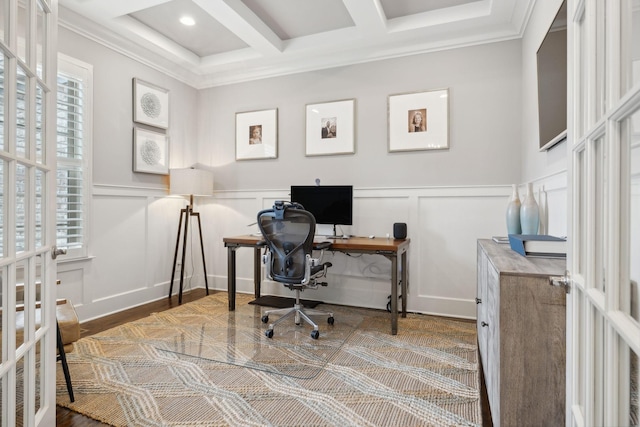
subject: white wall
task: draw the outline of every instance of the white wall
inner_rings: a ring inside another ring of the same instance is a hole
[[[215,166],[216,190],[288,188],[291,184],[313,184],[316,177],[324,184],[348,183],[362,188],[377,187],[486,184],[502,184],[519,181],[520,176],[521,102],[521,54],[519,40],[498,43],[299,74],[203,90],[199,93],[198,112],[199,116],[198,161]],[[450,88],[450,149],[442,151],[387,152],[387,99],[388,95],[439,89]],[[342,99],[356,99],[356,154],[305,158],[305,104],[333,101]],[[235,162],[235,113],[260,110],[278,108],[278,159]]]
[[[196,201],[202,216],[210,288],[226,289],[226,252],[221,241],[224,236],[250,232],[257,211],[278,199],[287,197],[290,184],[312,184],[317,177],[324,184],[353,184],[355,189],[355,224],[344,232],[361,235],[390,233],[393,222],[407,221],[411,240],[409,309],[460,317],[475,317],[475,239],[505,233],[504,214],[511,184],[533,180],[541,205],[548,216],[547,229],[551,234],[566,234],[566,180],[561,149],[537,153],[537,127],[530,123],[535,94],[531,80],[533,62],[520,41],[505,42],[332,69],[198,91],[109,48],[62,28],[59,45],[61,52],[94,65],[95,107],[93,222],[89,261],[59,263],[60,296],[70,297],[84,320],[167,296],[179,211],[185,200],[166,197],[167,177],[132,173],[132,145],[131,81],[134,76],[169,89],[171,98],[170,141],[171,167],[184,167],[197,162],[214,167],[216,196]],[[387,96],[446,87],[450,89],[450,150],[387,153]],[[356,154],[339,156],[304,157],[304,105],[348,98],[356,99]],[[389,262],[381,257],[351,259],[336,254],[332,286],[307,297],[384,309],[389,291]],[[278,108],[278,159],[235,162],[235,114],[239,112]],[[239,290],[252,292],[252,251],[238,251]],[[201,266],[188,255],[189,287],[204,286]],[[278,286],[264,284],[265,292],[282,293]],[[528,33],[527,49],[536,44]],[[535,22],[544,21],[535,10]]]

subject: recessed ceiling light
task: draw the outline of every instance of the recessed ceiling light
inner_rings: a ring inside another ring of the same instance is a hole
[[[190,16],[185,16],[187,15],[180,17],[180,21],[183,25],[187,26],[191,26],[195,25],[195,20]]]

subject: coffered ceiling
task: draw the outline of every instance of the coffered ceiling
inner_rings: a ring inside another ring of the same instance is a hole
[[[535,0],[59,0],[61,25],[127,53],[197,88],[201,88],[420,53],[521,37]],[[190,16],[196,23],[186,27],[179,21],[182,16]]]

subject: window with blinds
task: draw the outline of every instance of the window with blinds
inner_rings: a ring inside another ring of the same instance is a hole
[[[56,215],[57,233],[56,246],[67,249],[67,258],[87,256],[88,201],[90,196],[91,180],[90,171],[92,70],[91,66],[61,55],[59,61],[57,100],[57,192]],[[27,95],[26,74],[18,67],[17,74],[16,101],[15,110],[17,124],[15,140],[16,144],[15,149],[19,157],[24,157],[27,149],[25,99]],[[19,253],[25,245],[24,222],[26,211],[23,200],[27,182],[26,168],[18,162],[16,169],[16,249]],[[4,55],[0,59],[0,150],[5,150],[4,131],[5,110],[4,77]],[[42,111],[37,108],[35,124],[36,128],[36,148],[41,151],[42,145],[42,127],[38,118]],[[0,239],[4,239],[4,233],[2,217],[4,197],[0,197]],[[4,160],[0,160],[0,195],[4,188]],[[42,244],[41,232],[42,224],[37,224],[36,242]],[[42,93],[37,87],[37,105],[41,105]],[[41,177],[36,176],[36,190],[40,184]]]
[[[91,135],[90,127],[91,109],[91,67],[61,56],[59,60],[57,102],[57,196],[56,201],[57,247],[67,248],[67,258],[87,256],[87,224],[91,182],[89,170]]]

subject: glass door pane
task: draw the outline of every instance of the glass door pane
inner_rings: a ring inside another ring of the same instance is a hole
[[[26,157],[27,149],[27,137],[28,111],[27,107],[28,97],[28,87],[26,74],[22,67],[18,67],[17,72],[16,95],[16,142],[16,154],[20,157]]]
[[[0,316],[0,326],[5,325],[7,321],[7,307],[4,306],[2,297],[7,294],[8,288],[7,290],[8,283],[5,276],[5,270],[3,267],[0,271],[0,309],[2,310],[2,314]],[[0,363],[3,363],[6,359],[6,355],[4,349],[6,341],[7,332],[4,328],[0,327]],[[0,405],[2,400],[0,397]],[[2,391],[0,387],[0,394]],[[1,416],[1,410],[0,413]]]
[[[596,8],[595,19],[595,38],[596,54],[595,58],[596,62],[595,83],[595,117],[594,123],[598,121],[603,115],[606,109],[606,75],[607,71],[606,64],[606,50],[605,52],[606,40],[605,24],[606,16],[606,1],[597,1],[587,2],[587,8]]]
[[[621,378],[621,383],[625,384],[628,380],[628,388],[625,390],[629,393],[624,396],[625,403],[628,399],[629,413],[628,426],[640,426],[640,404],[639,400],[640,390],[640,356],[630,349],[629,354],[629,378]]]
[[[594,144],[594,161],[595,161],[593,186],[594,184],[594,222],[595,256],[594,275],[592,284],[595,288],[604,293],[605,289],[605,268],[608,259],[606,259],[608,252],[606,236],[608,221],[605,207],[608,205],[608,199],[607,188],[608,183],[607,156],[607,151],[604,138],[599,138]]]
[[[40,340],[36,343],[35,352],[35,359],[36,378],[35,389],[35,413],[42,407],[44,394],[43,390],[43,386],[44,382],[40,380],[46,375],[45,365],[41,358],[43,353],[42,348],[42,340]]]
[[[26,262],[24,260],[16,263],[16,310],[15,319],[16,327],[15,325],[16,335],[16,348],[20,347],[25,341],[25,316],[29,314],[25,310],[27,307],[26,293],[28,292],[29,274]]]
[[[5,44],[7,40],[8,22],[9,11],[8,7],[9,3],[9,0],[0,0],[0,42],[5,42]]]
[[[15,220],[16,224],[15,234],[16,238],[16,252],[23,252],[26,248],[27,241],[26,230],[27,209],[28,183],[27,169],[23,164],[18,164],[16,168],[16,184],[15,189],[16,193],[15,200],[15,208],[16,216]]]
[[[45,212],[46,213],[44,195],[45,181],[45,174],[39,169],[37,169],[35,179],[35,204],[34,208],[35,212],[35,227],[34,231],[35,235],[35,245],[36,249],[41,248],[45,242],[44,236]]]
[[[576,131],[575,140],[576,142],[582,139],[586,131],[589,118],[588,112],[589,110],[587,101],[587,97],[589,81],[587,77],[589,68],[587,49],[587,27],[584,21],[584,17],[582,17],[580,22],[576,23],[577,30],[579,35],[575,45],[579,53],[579,55],[576,61],[574,73],[578,76],[574,83],[574,89],[576,101],[573,106],[575,112],[574,117],[575,122],[574,127]]]
[[[5,134],[6,128],[5,123],[7,119],[5,115],[8,109],[7,109],[5,104],[6,100],[5,93],[5,69],[6,59],[4,55],[0,52],[0,151],[6,150],[5,145],[6,136]]]
[[[593,382],[591,386],[590,412],[591,422],[587,422],[587,425],[596,426],[604,426],[604,395],[605,375],[604,377],[605,367],[604,351],[605,343],[605,327],[603,317],[597,308],[592,307],[592,318],[594,330],[594,335],[591,348],[592,354],[592,364],[591,368],[594,375],[592,376]]]
[[[574,174],[581,178],[576,184],[576,216],[574,219],[574,227],[578,241],[583,243],[587,241],[587,222],[588,202],[586,184],[587,183],[586,155],[585,150],[582,149],[576,153],[575,157]],[[575,248],[577,252],[574,256],[575,260],[574,275],[578,274],[583,277],[587,276],[588,259],[587,244],[580,244]]]
[[[5,257],[5,249],[7,244],[5,232],[6,228],[4,210],[6,189],[5,185],[6,179],[5,172],[6,174],[5,160],[0,159],[0,257]]]
[[[36,158],[36,162],[40,164],[44,162],[45,149],[44,144],[44,118],[46,115],[44,100],[44,90],[39,82],[36,87],[35,110],[35,138]]]
[[[623,144],[622,147],[628,147],[629,153],[629,175],[621,177],[623,182],[627,181],[629,186],[629,214],[628,218],[629,226],[628,250],[629,254],[629,277],[627,283],[622,283],[620,308],[631,316],[636,322],[640,322],[640,111],[636,111],[629,120],[629,125],[622,129],[628,129],[628,135],[623,136],[628,140],[628,144]]]
[[[17,30],[17,51],[18,57],[23,63],[27,63],[27,47],[28,41],[27,36],[29,33],[29,19],[28,12],[25,6],[25,1],[14,1],[14,8],[17,4],[17,19],[18,21],[16,26]]]
[[[573,392],[574,403],[578,405],[583,414],[586,406],[586,394],[585,373],[587,368],[586,361],[586,353],[582,349],[586,348],[586,339],[585,328],[580,328],[574,338],[575,348],[579,349],[575,357],[575,363],[567,365],[568,368],[573,370],[574,387]],[[579,324],[584,325],[586,321],[585,317],[587,313],[585,309],[586,302],[586,298],[582,289],[576,287],[575,291],[574,308],[573,306],[574,313],[573,320],[574,324]]]
[[[622,16],[623,24],[620,28],[628,28],[631,35],[631,39],[623,39],[622,48],[622,56],[623,60],[622,69],[622,85],[623,93],[632,87],[640,81],[640,43],[638,42],[640,39],[640,7],[636,2],[629,1],[620,3],[623,8]]]
[[[37,76],[41,79],[45,78],[43,74],[44,70],[43,64],[45,56],[46,49],[45,42],[46,20],[46,16],[44,12],[43,7],[40,1],[37,1],[36,10],[37,14],[36,19],[36,64],[35,68],[37,73]]]

